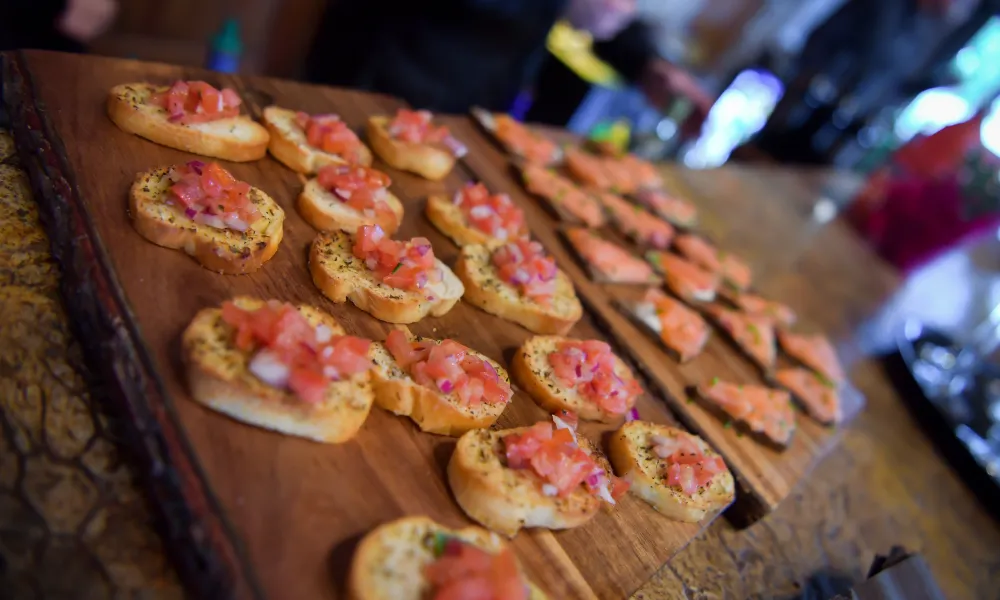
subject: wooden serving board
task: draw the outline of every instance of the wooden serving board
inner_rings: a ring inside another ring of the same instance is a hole
[[[352,334],[383,340],[389,327],[348,304],[336,305],[323,298],[311,283],[306,266],[307,249],[315,234],[293,208],[304,180],[270,158],[248,164],[225,164],[236,176],[268,192],[286,209],[285,237],[275,257],[253,276],[232,277],[209,272],[182,253],[152,245],[135,232],[126,213],[127,191],[136,174],[154,167],[184,162],[194,157],[121,132],[105,117],[106,90],[121,82],[199,79],[239,89],[254,117],[270,102],[311,112],[336,112],[358,130],[368,115],[394,112],[403,103],[388,97],[257,78],[236,78],[177,67],[40,52],[25,52],[3,56],[3,97],[63,272],[64,294],[80,338],[115,407],[125,416],[125,433],[160,518],[162,532],[192,595],[200,597],[341,598],[351,556],[358,539],[374,526],[403,515],[425,514],[453,527],[469,523],[450,495],[443,471],[455,440],[419,432],[410,421],[375,408],[356,439],[341,445],[323,445],[243,425],[192,402],[185,387],[179,353],[180,333],[197,311],[240,294],[315,304],[334,314]],[[631,495],[612,512],[603,512],[587,525],[569,532],[523,531],[513,543],[530,576],[554,598],[618,598],[630,594],[708,524],[683,524],[665,518]],[[510,181],[498,178],[507,163],[463,120],[455,121],[457,135],[470,145],[472,157],[440,184],[388,169],[407,211],[400,236],[426,235],[443,261],[453,263],[458,250],[422,217],[424,198],[431,193],[451,193],[466,180],[483,177],[527,206],[531,228],[566,267],[567,257],[551,236],[551,225]],[[416,334],[454,338],[505,364],[529,332],[460,302],[448,315],[412,326]],[[526,425],[547,417],[520,391],[498,422],[503,427]],[[674,420],[663,402],[647,394],[637,405],[644,419],[673,424]],[[601,323],[588,314],[571,332],[575,337],[606,339]],[[583,432],[596,441],[609,427],[584,426]],[[581,281],[586,298],[596,295]]]

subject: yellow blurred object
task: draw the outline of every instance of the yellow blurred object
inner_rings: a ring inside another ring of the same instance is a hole
[[[618,155],[625,153],[629,145],[630,133],[630,124],[627,120],[621,119],[614,122],[601,122],[594,126],[589,133],[588,138],[591,142],[600,147],[603,153]]]
[[[596,56],[592,51],[593,40],[589,33],[575,29],[564,21],[558,21],[550,31],[547,41],[547,50],[583,79],[593,84],[614,88],[622,86],[623,80],[613,67]]]

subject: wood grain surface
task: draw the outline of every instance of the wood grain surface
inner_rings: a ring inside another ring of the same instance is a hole
[[[351,333],[383,340],[388,327],[349,305],[333,305],[319,295],[306,271],[306,250],[315,233],[292,208],[303,180],[270,158],[253,164],[227,165],[236,176],[269,193],[286,208],[285,237],[278,254],[256,274],[244,277],[217,276],[182,254],[149,244],[132,229],[125,211],[126,191],[137,172],[190,159],[190,155],[153,144],[118,130],[104,115],[105,92],[114,84],[142,80],[166,83],[173,79],[203,77],[214,84],[240,89],[253,114],[271,102],[311,112],[337,112],[356,129],[372,114],[393,112],[401,103],[387,97],[260,79],[237,79],[158,65],[30,52],[18,57],[33,81],[34,102],[45,106],[54,133],[61,141],[72,184],[65,195],[78,196],[97,235],[86,241],[103,250],[126,305],[121,318],[133,324],[142,341],[135,356],[149,359],[151,401],[162,402],[151,409],[163,422],[167,454],[192,461],[193,469],[182,486],[196,516],[209,516],[208,540],[230,572],[237,596],[340,598],[345,571],[357,539],[375,525],[405,514],[426,514],[451,526],[465,523],[444,482],[444,466],[455,441],[420,433],[410,422],[375,409],[355,441],[339,446],[324,446],[244,426],[188,400],[177,350],[181,330],[198,310],[240,294],[316,304],[332,312]],[[588,525],[570,532],[524,532],[514,543],[532,578],[557,598],[602,598],[628,595],[697,534],[705,524],[682,524],[663,518],[631,495],[613,512],[600,515]],[[420,335],[455,338],[504,363],[529,335],[527,331],[461,303],[444,318],[426,320],[411,328]],[[475,174],[463,166],[443,182],[429,182],[392,170],[394,192],[405,202],[407,213],[401,236],[427,235],[441,260],[452,263],[458,251],[421,216],[426,195],[452,191]],[[521,393],[500,419],[500,426],[523,425],[545,418],[545,414]],[[646,395],[637,405],[645,420],[674,422],[663,402]],[[571,333],[580,338],[603,338],[603,332],[587,317]],[[584,432],[596,439],[610,427],[586,427]],[[549,222],[531,222],[534,231],[551,227]]]

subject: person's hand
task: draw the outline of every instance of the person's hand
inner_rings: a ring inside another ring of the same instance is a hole
[[[639,82],[640,87],[651,104],[659,108],[667,107],[672,101],[682,97],[688,99],[693,105],[692,114],[685,123],[686,127],[700,127],[715,100],[703,90],[700,85],[688,72],[664,59],[654,58],[647,65]]]
[[[88,42],[107,30],[113,22],[118,10],[118,4],[116,0],[68,0],[64,11],[57,20],[56,25],[59,31],[68,37],[83,43]]]
[[[565,17],[574,28],[587,31],[597,40],[605,40],[613,37],[628,25],[636,13],[636,0],[571,0],[566,12]]]

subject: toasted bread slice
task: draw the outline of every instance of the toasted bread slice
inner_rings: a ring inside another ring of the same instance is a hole
[[[450,486],[458,504],[469,517],[488,528],[508,537],[513,537],[522,528],[568,529],[582,525],[595,516],[601,508],[602,500],[589,493],[582,484],[564,497],[545,495],[542,490],[542,481],[532,470],[507,468],[502,438],[511,434],[525,432],[527,427],[496,431],[478,429],[470,431],[459,439],[448,465],[447,473]],[[581,447],[607,464],[591,443],[582,436],[577,436]]]
[[[656,455],[652,450],[655,445],[654,436],[666,438],[685,438],[694,444],[708,457],[717,457],[717,453],[699,437],[669,426],[640,421],[626,423],[612,434],[608,447],[610,460],[619,476],[631,484],[630,490],[667,517],[686,522],[697,522],[705,518],[709,512],[721,510],[733,501],[735,493],[734,479],[728,469],[715,475],[706,485],[690,496],[674,486],[667,485],[665,476],[669,461]]]
[[[228,229],[220,229],[194,222],[176,205],[167,204],[167,192],[172,183],[169,177],[170,167],[161,167],[138,175],[130,190],[129,211],[135,229],[144,237],[155,244],[173,249],[182,249],[209,270],[227,274],[245,274],[255,271],[275,254],[283,236],[284,212],[276,202],[260,189],[252,187],[248,196],[260,213],[261,217],[244,232]]]
[[[723,420],[735,419],[739,428],[752,434],[756,440],[766,445],[779,449],[785,449],[790,443],[796,428],[795,413],[789,392],[759,385],[747,384],[735,384],[714,378],[707,384],[698,385],[695,389],[697,395],[708,410]]]
[[[688,361],[700,354],[710,335],[710,328],[701,315],[686,306],[681,302],[652,287],[643,299],[637,302],[619,302],[620,306],[631,318],[639,323],[654,336],[683,363]]]
[[[428,219],[435,227],[459,246],[482,244],[496,244],[529,234],[526,224],[521,232],[510,232],[507,238],[501,239],[495,238],[471,225],[458,206],[447,197],[442,195],[430,195],[427,200],[425,208],[425,214]]]
[[[297,208],[305,220],[316,229],[323,231],[341,231],[353,233],[362,225],[380,225],[387,235],[394,234],[402,221],[404,210],[403,205],[395,195],[386,189],[384,200],[394,216],[387,215],[367,214],[352,207],[319,184],[318,179],[310,179],[304,187],[297,200]]]
[[[345,157],[326,152],[309,144],[306,135],[296,120],[297,112],[276,106],[268,106],[263,110],[262,121],[271,136],[267,148],[274,158],[294,171],[305,174],[314,174],[326,165],[350,163],[368,166],[372,163],[371,151],[362,144],[358,149],[358,155],[354,157]]]
[[[459,301],[465,291],[462,283],[440,259],[435,262],[442,275],[441,281],[425,286],[422,290],[408,291],[389,286],[377,280],[372,272],[352,252],[352,237],[344,232],[328,232],[319,234],[312,243],[309,260],[310,273],[315,284],[326,297],[335,302],[340,303],[349,300],[356,306],[378,319],[393,323],[407,324],[419,321],[428,315],[443,316]]]
[[[585,397],[575,388],[568,387],[556,377],[548,360],[550,354],[557,351],[559,343],[569,340],[560,336],[534,336],[526,341],[516,352],[511,363],[511,372],[518,385],[531,396],[538,405],[551,413],[555,414],[562,410],[577,413],[581,419],[592,421],[611,422],[621,418],[624,413],[612,413]],[[635,381],[635,377],[627,365],[616,355],[614,372],[625,382]],[[626,406],[626,412],[634,406],[634,397]]]
[[[198,402],[242,422],[282,433],[327,443],[340,443],[348,440],[356,434],[369,414],[374,398],[370,370],[343,380],[330,383],[323,401],[316,404],[306,403],[291,392],[274,387],[259,379],[247,369],[253,353],[239,350],[234,345],[234,329],[222,320],[220,308],[208,308],[200,311],[185,330],[182,339],[182,356],[192,397]],[[346,335],[343,327],[330,315],[312,306],[300,305],[299,310],[313,326],[326,325],[336,335]],[[233,301],[243,309],[253,309],[265,304],[263,300],[238,296]]]
[[[165,109],[147,102],[154,93],[166,91],[168,87],[142,83],[128,83],[113,87],[108,94],[107,111],[111,120],[121,129],[165,146],[197,154],[238,162],[257,160],[265,156],[269,140],[268,130],[244,115],[202,123],[184,124],[171,122]]]
[[[455,156],[445,148],[429,144],[410,143],[394,139],[389,135],[387,128],[391,118],[384,116],[372,116],[367,120],[366,131],[367,139],[373,150],[383,161],[394,168],[414,173],[426,179],[437,181],[444,179],[452,170],[456,161]]]
[[[455,266],[455,273],[464,285],[464,299],[487,312],[519,324],[535,333],[565,335],[582,316],[582,307],[570,279],[560,269],[556,275],[556,290],[551,302],[546,305],[525,297],[514,287],[501,280],[491,260],[491,247],[483,245],[471,245],[463,247]]]
[[[373,346],[373,354],[376,367],[373,371],[375,401],[378,406],[395,414],[410,417],[424,432],[453,436],[459,436],[472,429],[489,427],[497,420],[508,404],[481,404],[475,407],[462,404],[456,392],[445,394],[417,383],[398,364],[385,346],[376,342]],[[493,365],[502,380],[509,384],[511,378],[500,364],[471,349],[471,353]],[[417,341],[429,341],[425,338],[413,338]]]
[[[497,535],[478,527],[467,527],[457,530],[449,529],[424,516],[409,516],[381,525],[365,536],[359,544],[353,558],[347,584],[349,600],[423,600],[428,597],[432,590],[424,574],[425,569],[435,561],[435,547],[440,537],[455,538],[494,554],[506,549],[506,542]],[[526,578],[522,571],[522,575],[530,589],[528,600],[546,600],[547,596]]]

